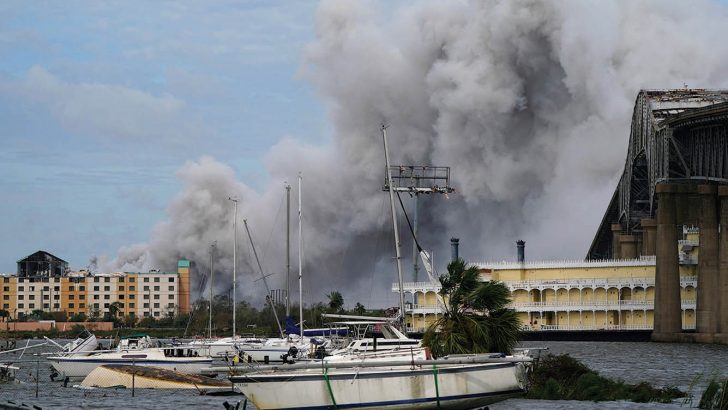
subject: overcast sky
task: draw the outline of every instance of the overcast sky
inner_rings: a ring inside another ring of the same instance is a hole
[[[64,259],[77,269],[85,267],[92,255],[115,255],[119,247],[147,240],[155,223],[163,219],[165,208],[181,186],[174,173],[188,161],[208,155],[233,167],[239,178],[254,187],[262,187],[267,177],[260,160],[272,144],[288,135],[315,144],[326,143],[327,127],[322,105],[298,74],[303,46],[313,38],[315,1],[261,1],[107,2],[85,1],[5,1],[0,4],[0,188],[0,273],[14,273],[17,260],[42,248]]]
[[[450,236],[461,237],[461,255],[472,262],[515,258],[515,239],[527,240],[527,259],[583,258],[623,169],[635,97],[644,88],[728,88],[727,12],[725,1],[695,0],[593,1],[365,1],[343,0],[301,1],[2,1],[0,6],[0,273],[15,273],[17,260],[42,249],[68,261],[73,269],[85,268],[94,256],[106,270],[173,269],[180,257],[195,260],[204,272],[211,242],[219,242],[216,270],[228,276],[216,282],[217,292],[228,292],[232,268],[231,195],[240,197],[240,218],[249,218],[273,287],[284,286],[282,208],[283,181],[294,182],[299,170],[306,176],[304,261],[309,294],[306,303],[324,300],[327,292],[341,290],[348,305],[391,306],[397,299],[390,289],[395,275],[387,199],[381,190],[383,162],[379,124],[390,124],[392,164],[451,165],[456,194],[422,201],[420,242],[434,253],[438,270],[448,262]],[[260,299],[263,290],[249,252],[244,258],[241,296]],[[411,237],[402,221],[405,264],[409,264]]]

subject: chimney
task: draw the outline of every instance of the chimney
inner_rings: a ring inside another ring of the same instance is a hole
[[[451,260],[454,261],[458,259],[459,257],[459,238],[454,238],[454,237],[450,239],[451,243]]]
[[[521,240],[517,240],[517,260],[520,264],[525,262],[525,241]]]

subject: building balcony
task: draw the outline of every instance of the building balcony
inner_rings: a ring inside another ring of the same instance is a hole
[[[619,301],[601,300],[595,301],[561,301],[531,302],[513,302],[508,306],[518,312],[563,311],[579,311],[602,310],[620,310],[624,311],[635,310],[650,310],[654,309],[654,301],[650,300],[623,300]],[[681,306],[683,310],[696,308],[696,300],[683,300]]]
[[[527,325],[521,330],[528,331],[586,331],[603,330],[607,331],[612,330],[653,330],[652,324],[634,324],[612,325],[597,324],[593,325],[582,325],[578,326],[566,325],[542,325],[539,327],[532,327]],[[683,330],[695,330],[695,324],[687,324],[683,326]]]
[[[562,288],[566,289],[601,288],[634,288],[638,287],[645,288],[655,286],[655,277],[623,277],[621,278],[599,278],[565,279],[532,280],[512,281],[506,281],[502,282],[512,291],[517,290],[530,290],[557,289]],[[683,288],[688,286],[697,287],[697,277],[681,277],[680,282]]]

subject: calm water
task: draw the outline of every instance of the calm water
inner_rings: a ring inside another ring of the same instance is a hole
[[[548,347],[550,352],[556,354],[567,353],[608,377],[620,378],[629,383],[647,381],[660,386],[675,386],[687,391],[697,376],[707,377],[714,373],[728,376],[728,346],[618,342],[524,342],[525,347]],[[243,396],[212,397],[200,395],[195,391],[136,390],[134,398],[130,389],[105,389],[85,390],[69,387],[64,388],[61,382],[51,382],[49,378],[49,365],[41,362],[38,368],[38,398],[35,397],[36,388],[35,377],[37,363],[31,361],[20,363],[21,370],[17,376],[26,383],[18,385],[0,384],[0,403],[10,400],[38,405],[43,408],[88,409],[110,409],[122,407],[132,409],[223,409],[223,401],[233,403],[242,400]],[[541,401],[513,399],[490,406],[491,409],[562,409],[567,410],[586,409],[673,409],[690,407],[690,404],[641,404],[626,402],[593,403],[589,402]],[[696,393],[695,406],[698,402],[702,384],[698,383],[694,389]],[[16,354],[1,354],[0,361],[17,358]],[[22,359],[35,360],[27,351]],[[255,409],[249,403],[247,409]],[[40,343],[32,340],[31,344]]]

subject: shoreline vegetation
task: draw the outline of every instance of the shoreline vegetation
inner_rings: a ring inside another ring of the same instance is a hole
[[[533,367],[528,374],[529,390],[525,397],[529,399],[554,400],[601,401],[629,401],[641,403],[651,402],[670,403],[678,399],[688,397],[688,394],[675,387],[668,386],[663,388],[656,387],[646,382],[635,384],[628,384],[621,380],[613,380],[600,375],[576,359],[567,354],[559,355],[549,354],[534,361]]]

